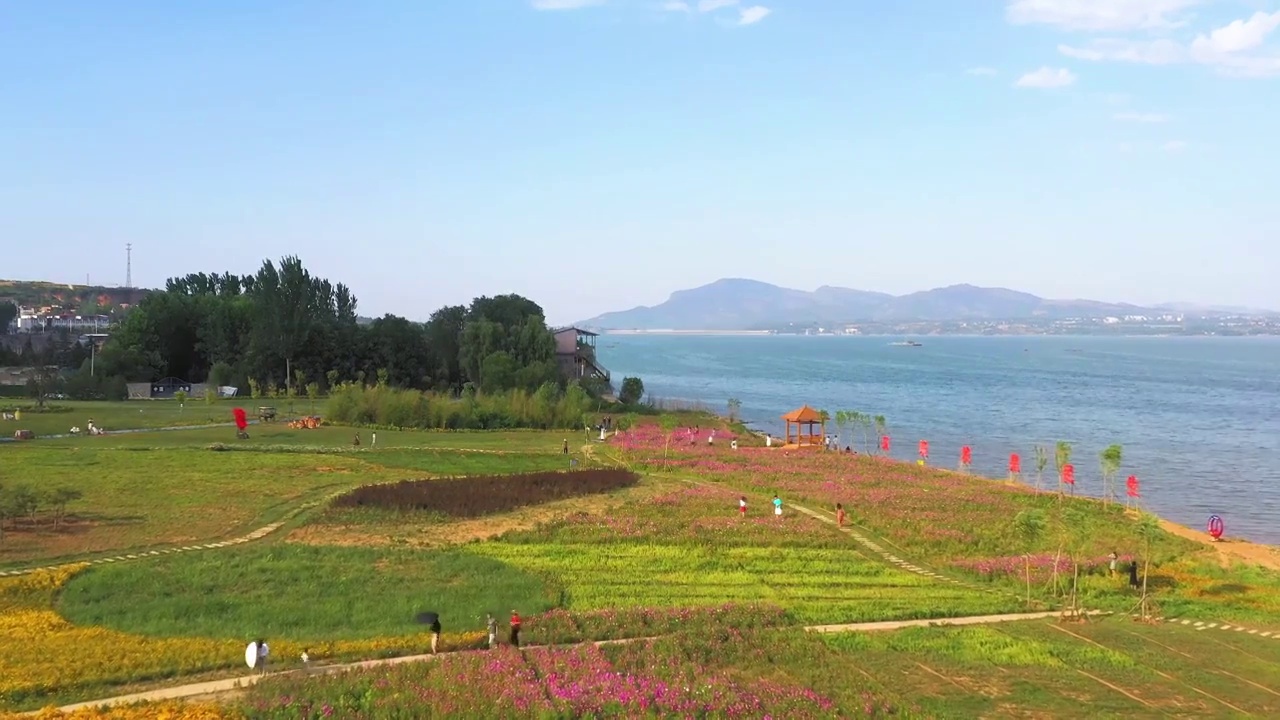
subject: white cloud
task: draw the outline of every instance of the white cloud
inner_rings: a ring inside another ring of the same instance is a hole
[[[773,12],[768,8],[764,6],[751,6],[740,10],[738,25],[751,25],[759,22],[769,15]]]
[[[1187,11],[1206,0],[1007,0],[1006,17],[1011,24],[1045,24],[1072,30],[1107,32],[1137,30],[1165,29],[1182,26],[1186,21]]]
[[[1054,69],[1046,66],[1023,75],[1013,84],[1017,87],[1030,88],[1059,88],[1074,84],[1077,78],[1074,73],[1064,68]]]
[[[1185,48],[1171,40],[1140,41],[1117,39],[1098,39],[1083,48],[1059,44],[1058,51],[1064,55],[1075,58],[1092,61],[1116,61],[1158,65],[1171,64],[1185,61],[1187,54]]]
[[[669,12],[691,12],[692,8],[688,3],[681,0],[672,0],[664,3],[661,7],[662,10]]]
[[[1169,141],[1162,146],[1162,150],[1172,153],[1180,152],[1184,150],[1188,147],[1188,143],[1180,140],[1173,141]]]
[[[1270,13],[1256,13],[1247,20],[1238,20],[1205,34],[1199,34],[1188,46],[1168,39],[1140,40],[1109,38],[1096,39],[1084,46],[1058,45],[1059,52],[1070,57],[1092,61],[1111,61],[1155,65],[1194,63],[1213,67],[1221,74],[1242,77],[1280,77],[1280,54],[1250,54],[1243,52],[1260,47],[1271,33],[1280,27],[1280,12]]]
[[[531,0],[532,7],[537,10],[570,10],[600,5],[604,4],[605,0]]]
[[[1169,117],[1163,114],[1155,113],[1124,112],[1113,115],[1113,119],[1119,121],[1143,123],[1164,123],[1169,121]]]
[[[1191,44],[1192,53],[1199,56],[1213,56],[1238,52],[1260,46],[1269,34],[1280,27],[1280,11],[1272,13],[1257,12],[1247,20],[1236,20],[1225,26],[1215,29],[1209,35],[1199,34]]]
[[[997,74],[997,71],[993,68],[980,66],[967,69],[966,73],[971,75],[982,76],[992,76]]]
[[[697,10],[702,13],[712,12],[724,8],[733,6],[738,4],[739,0],[700,0],[697,5]]]

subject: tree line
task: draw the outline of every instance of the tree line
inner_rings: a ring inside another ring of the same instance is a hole
[[[357,316],[357,299],[347,286],[312,275],[296,256],[276,262],[267,259],[254,275],[196,273],[168,280],[164,290],[150,293],[130,310],[96,360],[98,375],[124,378],[132,382],[151,382],[167,377],[222,386],[287,388],[297,393],[313,382],[327,390],[345,382],[372,384],[456,394],[469,387],[479,392],[494,393],[515,389],[532,392],[546,383],[562,383],[555,358],[555,340],[539,304],[515,294],[476,298],[468,305],[442,306],[424,324],[389,314],[366,323]]]

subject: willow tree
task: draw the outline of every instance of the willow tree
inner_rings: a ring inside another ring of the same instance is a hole
[[[887,421],[884,415],[875,415],[873,419],[877,441],[874,447],[880,447],[880,440],[887,432]]]
[[[1047,525],[1045,513],[1039,509],[1027,509],[1018,513],[1014,519],[1014,528],[1024,543],[1024,562],[1026,585],[1026,602],[1029,607],[1031,603],[1031,554],[1043,533]]]
[[[1036,475],[1036,487],[1038,491],[1042,488],[1043,476],[1044,471],[1048,464],[1049,460],[1048,450],[1043,446],[1037,444],[1034,448]]]
[[[837,410],[834,419],[837,429],[838,434],[843,438],[845,429],[849,427],[853,419],[852,415],[856,415],[855,411]]]
[[[1122,463],[1122,446],[1118,444],[1112,444],[1100,453],[1100,462],[1103,481],[1103,490],[1104,504],[1108,505],[1113,500],[1118,500],[1117,491],[1115,484],[1115,480]]]

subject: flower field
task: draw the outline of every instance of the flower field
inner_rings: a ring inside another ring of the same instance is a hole
[[[640,481],[639,476],[629,471],[614,469],[590,469],[564,472],[547,472],[434,480],[416,480],[364,486],[343,494],[332,502],[334,508],[385,508],[400,511],[423,511],[458,518],[468,518],[510,511],[522,507],[587,495],[609,492],[634,486]]]
[[[759,677],[743,679],[671,653],[658,653],[652,644],[639,643],[636,653],[616,663],[595,645],[517,651],[506,646],[493,652],[464,654],[425,666],[406,666],[358,672],[310,681],[285,678],[265,682],[253,688],[240,709],[250,718],[387,718],[457,717],[478,718],[537,717],[546,718],[619,717],[829,718],[836,715],[834,701],[802,686]],[[645,670],[633,666],[639,652],[646,656]]]

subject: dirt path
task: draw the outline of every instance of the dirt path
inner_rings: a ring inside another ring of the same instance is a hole
[[[1229,537],[1215,543],[1207,534],[1161,518],[1160,525],[1165,531],[1183,538],[1214,548],[1217,552],[1220,560],[1224,566],[1236,561],[1257,565],[1280,571],[1280,548]]]
[[[256,684],[263,678],[258,674],[177,686],[84,702],[59,707],[64,713],[84,708],[121,705],[134,703],[197,698],[210,699],[228,693],[233,693]],[[888,631],[913,627],[973,625],[1042,619],[1058,616],[1057,611],[1031,613],[976,616],[970,617],[860,623],[804,627],[805,631],[821,633]],[[440,656],[456,655],[462,652],[485,652],[472,650],[434,655],[417,655],[320,666],[313,668],[310,673],[317,675],[419,662],[429,662]],[[656,639],[655,637],[594,641],[596,646],[641,642]],[[291,670],[267,676],[291,675],[306,672],[301,670]],[[529,646],[528,650],[547,646]]]

